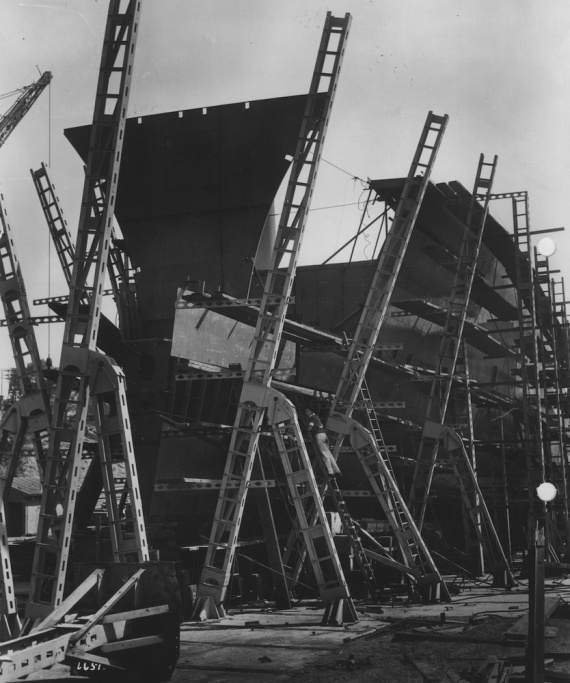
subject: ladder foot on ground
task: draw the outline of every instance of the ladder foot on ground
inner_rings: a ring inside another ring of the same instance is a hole
[[[503,588],[509,591],[513,586],[517,585],[513,577],[509,567],[500,567],[489,570],[493,579],[492,588]]]
[[[212,619],[220,619],[226,616],[225,610],[222,604],[218,605],[212,596],[201,596],[196,599],[196,602],[193,608],[191,618],[192,621],[204,621]]]
[[[445,596],[443,596],[441,590],[443,582],[418,583],[416,590],[420,598],[421,602],[425,604],[438,603],[446,601],[451,601],[447,589],[444,592]]]
[[[356,623],[358,618],[352,599],[341,598],[329,601],[326,605],[325,610],[321,624],[323,626],[341,626],[346,623]]]

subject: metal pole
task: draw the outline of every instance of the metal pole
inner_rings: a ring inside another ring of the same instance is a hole
[[[529,622],[526,655],[526,674],[525,679],[526,683],[545,683],[544,650],[545,612],[544,589],[545,547],[545,518],[541,513],[536,520],[533,541],[530,548],[529,579]]]

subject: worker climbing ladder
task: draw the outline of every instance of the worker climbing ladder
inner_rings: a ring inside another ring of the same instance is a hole
[[[5,640],[18,636],[21,626],[17,610],[8,546],[5,511],[5,504],[17,466],[26,433],[30,433],[41,479],[45,459],[44,442],[48,441],[51,411],[33,326],[30,321],[30,313],[23,279],[2,195],[0,195],[0,219],[2,227],[0,238],[0,293],[15,363],[15,371],[20,397],[4,413],[0,426],[3,441],[10,440],[8,457],[0,482],[0,639]]]
[[[116,193],[140,10],[140,0],[121,4],[120,0],[111,0],[105,33],[98,83],[70,290],[49,447],[46,464],[29,600],[26,610],[27,628],[46,616],[62,602],[78,484],[78,474],[89,405],[91,397],[100,442],[106,445],[101,461],[114,560],[148,560],[148,550],[126,403],[123,375],[112,360],[97,352],[96,344]],[[116,504],[121,486],[129,504],[121,512]],[[96,189],[102,182],[105,188],[105,204],[101,212]],[[88,307],[83,306],[87,297]]]
[[[345,620],[356,621],[356,616],[327,521],[293,405],[271,386],[283,328],[320,158],[350,25],[350,14],[340,19],[327,14],[287,188],[285,199],[260,308],[236,416],[205,562],[197,592],[196,616],[216,616],[223,612],[223,603],[229,584],[243,512],[263,421],[267,419],[273,433],[285,472],[289,491],[322,600],[326,606],[324,622],[339,623]],[[307,515],[307,509],[317,510],[315,525]]]

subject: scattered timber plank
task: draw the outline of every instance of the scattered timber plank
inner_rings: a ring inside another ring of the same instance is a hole
[[[114,642],[110,642],[101,646],[101,651],[103,654],[151,646],[163,643],[165,641],[165,637],[161,635],[153,635],[149,636],[145,636],[137,638],[119,640]]]
[[[161,605],[159,606],[141,608],[119,613],[108,614],[102,618],[101,623],[106,624],[112,623],[120,621],[124,621],[153,616],[160,614],[168,613],[170,609],[169,605]]]
[[[450,625],[466,626],[468,622],[467,618],[463,619],[446,619],[443,622],[441,618],[419,617],[394,617],[383,614],[382,620],[391,623],[426,625],[438,626],[443,624]],[[367,607],[363,612],[366,613],[372,613],[372,609]]]
[[[495,638],[472,635],[468,633],[447,633],[441,632],[437,633],[431,632],[427,633],[419,633],[412,631],[397,631],[394,635],[394,640],[432,640],[441,642],[445,641],[450,642],[464,642],[485,643],[502,644]],[[508,643],[503,641],[503,644],[516,645],[524,646],[526,641],[518,639]]]
[[[570,660],[570,653],[566,652],[553,652],[547,651],[544,653],[545,661],[559,661]],[[524,664],[526,661],[526,657],[525,653],[520,655],[509,655],[505,658],[513,664]]]
[[[443,633],[447,634],[452,633],[464,633],[466,624],[460,626],[448,625],[446,624],[444,625],[439,624],[432,627],[422,626],[412,628],[413,632],[422,633],[437,633],[435,634]]]
[[[425,660],[421,660],[408,654],[404,654],[404,659],[415,667],[423,677],[425,683],[440,683],[441,679],[441,672],[435,667]]]
[[[100,568],[94,570],[90,576],[85,580],[57,607],[42,621],[32,628],[32,632],[37,632],[51,628],[61,621],[83,596],[101,580],[104,572],[105,571]]]
[[[519,618],[515,624],[504,634],[504,639],[509,641],[526,640],[528,636],[529,619],[528,612]],[[547,620],[555,611],[562,602],[561,596],[545,597],[545,620]]]

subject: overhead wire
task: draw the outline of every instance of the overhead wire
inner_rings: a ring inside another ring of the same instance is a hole
[[[363,179],[331,162],[323,158],[321,158],[322,161],[339,170],[347,175],[349,175],[353,180],[357,180],[363,183],[367,183]]]
[[[51,100],[51,80],[48,86],[48,167],[51,168],[51,119],[52,115]],[[48,298],[51,298],[51,278],[52,243],[50,231],[47,231],[48,247]],[[51,365],[51,322],[48,318],[48,329],[47,334],[48,340],[47,347],[48,345],[47,358]]]

